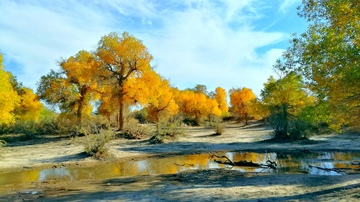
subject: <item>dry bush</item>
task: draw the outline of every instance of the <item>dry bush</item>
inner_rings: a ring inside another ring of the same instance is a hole
[[[214,117],[214,120],[212,124],[213,130],[214,128],[215,135],[222,135],[224,132],[226,127],[225,123],[223,123],[221,118],[220,117],[216,117],[215,119]]]
[[[0,140],[0,148],[6,145],[6,142],[4,140]]]
[[[149,127],[142,125],[140,125],[137,119],[131,118],[127,120],[124,127],[124,132],[122,135],[123,137],[131,139],[141,139],[148,136],[152,133],[152,131]]]
[[[27,140],[35,138],[36,136],[45,135],[50,135],[57,134],[60,132],[59,131],[55,118],[54,119],[48,118],[50,119],[43,119],[39,121],[35,122],[36,121],[25,121],[17,120],[17,122],[13,125],[6,127],[6,129],[1,132],[8,134],[20,134],[22,140]]]
[[[164,136],[172,138],[176,138],[181,135],[184,135],[184,130],[182,126],[182,122],[179,120],[171,120],[163,124],[162,125],[159,133]]]
[[[76,134],[78,133],[78,129],[77,120],[76,116],[68,114],[61,113],[57,118],[57,123],[60,135],[61,134]]]
[[[216,123],[214,127],[215,135],[222,135],[224,133],[225,129],[225,124],[223,123],[217,123],[217,125]]]
[[[161,127],[158,133],[151,137],[149,141],[150,141],[151,144],[159,144],[164,143],[171,140],[175,140],[180,136],[185,134],[184,130],[182,126],[182,120],[178,118],[175,118],[167,120],[167,122],[161,124]]]
[[[84,135],[93,134],[99,134],[101,130],[107,130],[111,127],[110,126],[108,122],[104,117],[96,115],[94,115],[92,116],[84,117],[82,121],[82,126],[79,130],[80,134],[86,134]]]
[[[114,137],[114,133],[112,131],[106,130],[101,130],[99,134],[95,134],[87,135],[83,144],[84,144],[85,149],[85,153],[98,159],[102,159],[107,157],[109,156],[108,152],[108,148],[106,147],[106,143],[110,141]]]

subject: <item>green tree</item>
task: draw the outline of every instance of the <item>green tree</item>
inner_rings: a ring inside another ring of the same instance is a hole
[[[307,31],[299,36],[295,36],[291,41],[291,45],[283,55],[282,59],[277,62],[281,67],[282,71],[287,72],[295,71],[303,76],[313,93],[321,100],[328,103],[328,111],[323,113],[330,113],[332,117],[327,119],[330,125],[334,128],[339,128],[343,124],[350,123],[355,126],[359,127],[360,101],[360,66],[359,62],[360,58],[360,5],[358,0],[303,0],[303,4],[299,9],[300,16],[308,20],[310,25]]]
[[[289,135],[289,122],[290,118],[295,116],[306,106],[313,102],[313,98],[307,94],[304,89],[304,85],[301,81],[301,77],[294,73],[290,73],[283,78],[276,80],[272,77],[269,78],[268,82],[264,84],[264,88],[261,92],[262,100],[263,104],[269,108],[271,113],[269,120],[270,123],[274,129],[276,138],[287,138]]]

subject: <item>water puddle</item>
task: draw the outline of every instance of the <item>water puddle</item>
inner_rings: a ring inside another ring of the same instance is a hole
[[[37,170],[31,170],[16,172],[4,173],[0,174],[0,185],[24,183],[53,180],[70,180],[93,179],[106,179],[118,177],[128,177],[141,175],[160,174],[173,174],[189,170],[221,169],[229,169],[236,170],[240,172],[257,172],[280,173],[298,173],[318,175],[332,175],[355,174],[360,173],[360,153],[325,152],[323,153],[293,153],[289,154],[283,153],[265,153],[243,152],[226,152],[215,156],[210,153],[189,155],[164,157],[165,158],[150,158],[142,161],[109,163],[102,163],[92,167],[83,167],[69,168],[65,167]],[[234,166],[228,162],[239,163],[244,166]],[[272,165],[276,165],[275,170],[268,162],[277,163]]]

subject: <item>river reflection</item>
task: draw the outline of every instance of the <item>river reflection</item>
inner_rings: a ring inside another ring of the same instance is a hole
[[[220,168],[237,170],[240,172],[258,172],[281,173],[303,173],[317,175],[339,175],[344,174],[359,173],[360,165],[359,166],[360,153],[344,153],[338,152],[328,153],[293,153],[289,154],[283,153],[265,153],[243,152],[225,152],[215,157],[210,153],[201,154],[174,156],[159,158],[151,158],[140,161],[119,162],[113,163],[103,163],[90,167],[83,167],[69,168],[65,167],[49,169],[21,171],[22,172],[13,172],[0,174],[0,185],[24,183],[30,182],[52,180],[70,180],[93,179],[107,179],[117,177],[128,177],[142,175],[173,174],[183,171],[192,170],[219,169]],[[233,162],[251,162],[261,165],[266,165],[264,167],[246,166],[231,166],[215,160],[221,156],[225,156]],[[267,160],[278,163],[276,169],[266,168]]]

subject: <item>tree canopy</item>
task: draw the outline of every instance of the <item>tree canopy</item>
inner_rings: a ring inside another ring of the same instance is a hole
[[[10,81],[11,74],[7,72],[4,70],[3,61],[3,57],[1,53],[0,54],[0,84],[1,82],[0,89],[0,115],[1,119],[0,120],[0,124],[3,124],[7,125],[11,124],[15,122],[15,116],[14,112],[15,108],[19,105],[20,99],[20,98],[14,89]]]
[[[99,75],[102,81],[103,85],[107,85],[112,94],[111,96],[116,98],[118,103],[119,113],[118,119],[119,125],[119,129],[123,129],[123,112],[125,101],[124,87],[127,81],[141,77],[143,74],[152,69],[150,64],[152,57],[141,41],[125,32],[120,36],[116,33],[113,32],[101,38],[95,55],[100,59],[99,70]]]
[[[234,113],[245,119],[246,124],[248,124],[249,117],[252,113],[252,104],[256,97],[252,90],[248,88],[245,87],[241,89],[231,89],[230,92],[230,102]]]
[[[359,1],[355,0],[303,0],[303,4],[299,9],[299,15],[309,21],[310,25],[307,31],[299,36],[294,35],[290,46],[280,59],[277,64],[284,73],[295,72],[301,75],[304,79],[313,93],[320,99],[326,101],[329,105],[327,113],[332,113],[332,119],[328,119],[330,123],[340,126],[339,122],[343,124],[350,123],[354,125],[358,125],[360,110],[360,86],[358,85],[360,81],[360,68],[359,64],[360,54],[360,8]]]

